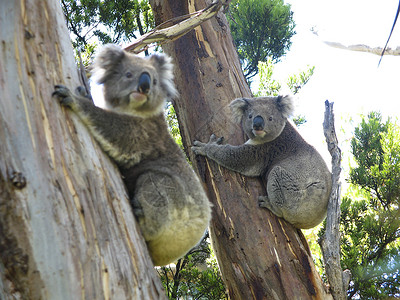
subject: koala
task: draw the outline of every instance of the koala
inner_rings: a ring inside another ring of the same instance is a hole
[[[164,55],[154,55],[148,58],[143,58],[127,53],[118,46],[110,44],[105,46],[95,58],[93,66],[93,76],[98,83],[102,83],[106,109],[99,108],[79,90],[81,95],[72,93],[67,87],[60,85],[56,86],[53,95],[59,98],[62,105],[68,107],[82,120],[101,147],[118,166],[127,189],[133,211],[138,221],[141,231],[148,246],[149,252],[155,265],[165,265],[180,258],[199,242],[208,226],[211,215],[211,207],[202,185],[179,147],[170,135],[164,116],[165,101],[177,94],[173,81],[173,66],[170,58]]]
[[[259,197],[258,202],[260,207],[267,208],[276,215],[283,218],[298,228],[305,229],[314,227],[323,221],[326,215],[328,201],[332,185],[330,172],[321,156],[312,146],[305,142],[299,133],[288,121],[288,117],[292,114],[293,108],[292,99],[288,96],[275,97],[241,98],[233,100],[230,105],[235,121],[241,124],[243,130],[249,138],[245,144],[237,146],[229,145],[222,145],[222,139],[212,135],[208,143],[194,142],[192,149],[195,154],[205,156],[223,166],[246,176],[256,177],[261,176],[266,187],[267,195]]]

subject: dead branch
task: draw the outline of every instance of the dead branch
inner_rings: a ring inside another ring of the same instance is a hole
[[[139,53],[148,48],[150,44],[157,43],[163,44],[167,42],[174,41],[202,23],[216,15],[222,6],[227,6],[230,1],[222,0],[217,0],[205,8],[188,15],[178,17],[167,21],[159,25],[151,31],[133,42],[133,43],[125,48],[126,51],[135,53]],[[169,24],[174,24],[171,27],[163,28]],[[180,23],[175,24],[176,22]]]
[[[348,284],[347,275],[346,277],[347,285],[344,281],[344,278],[340,263],[340,216],[341,212],[340,208],[341,200],[340,201],[341,184],[339,179],[341,170],[341,151],[339,147],[334,125],[333,103],[329,103],[328,99],[325,103],[325,113],[323,127],[329,151],[332,157],[332,189],[328,205],[326,224],[326,230],[324,235],[319,242],[322,250],[327,276],[332,294],[335,300],[342,300],[346,299],[346,292]],[[346,276],[348,273],[346,269]]]

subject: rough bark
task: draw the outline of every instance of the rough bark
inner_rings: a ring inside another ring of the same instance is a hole
[[[339,147],[334,124],[333,103],[331,103],[327,100],[325,103],[325,114],[323,126],[324,130],[324,134],[326,139],[329,151],[332,157],[332,191],[329,199],[325,233],[320,242],[324,260],[327,278],[330,285],[330,289],[335,300],[346,299],[346,293],[349,282],[349,275],[346,271],[346,278],[344,278],[340,263],[340,219],[341,211],[340,207],[341,203],[340,195],[341,187],[340,179],[341,167],[341,151]]]
[[[301,232],[283,220],[276,217],[267,210],[258,208],[257,203],[257,196],[265,193],[259,179],[247,178],[218,166],[213,162],[195,156],[188,150],[193,140],[207,141],[211,133],[222,136],[232,144],[244,143],[244,135],[238,126],[232,123],[230,112],[227,106],[233,98],[244,96],[250,97],[251,93],[243,75],[225,16],[220,12],[215,19],[211,19],[181,38],[172,43],[164,45],[163,50],[173,57],[176,67],[175,74],[180,96],[174,103],[177,113],[184,145],[195,168],[203,181],[209,197],[214,205],[212,222],[210,230],[213,245],[229,295],[233,299],[331,299],[331,295],[327,293],[319,275],[315,268],[306,242]],[[171,18],[187,14],[206,7],[209,3],[202,0],[194,1],[155,0],[151,1],[157,25]]]
[[[67,110],[63,109],[51,96],[54,84],[63,83],[71,87],[78,85],[78,76],[69,37],[58,0],[37,1],[31,0],[5,1],[1,2],[0,16],[1,44],[0,75],[0,299],[154,299],[165,298],[164,291],[152,264],[130,208],[120,175],[115,167],[100,149],[77,118]]]

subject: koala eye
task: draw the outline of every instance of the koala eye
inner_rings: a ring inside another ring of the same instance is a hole
[[[157,83],[157,79],[154,79],[153,81],[153,85],[156,85]]]
[[[250,120],[253,116],[252,114],[249,114],[248,118],[249,117]]]
[[[133,74],[132,73],[128,71],[129,72],[126,72],[125,76],[128,78],[132,78]]]
[[[273,119],[273,117],[271,115],[269,118],[269,121],[272,121]]]

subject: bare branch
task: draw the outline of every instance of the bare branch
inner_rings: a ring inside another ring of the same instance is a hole
[[[205,21],[215,16],[218,12],[222,6],[227,6],[229,1],[219,0],[214,2],[207,7],[202,10],[195,12],[191,14],[172,19],[161,24],[154,29],[148,33],[142,36],[130,45],[124,49],[134,53],[139,53],[147,49],[151,43],[159,43],[161,44],[175,40],[182,36]],[[177,22],[181,21],[181,22],[166,28],[162,28],[168,24]],[[187,19],[182,21],[182,19]]]
[[[387,55],[400,56],[400,46],[396,47],[395,49],[387,48],[383,49],[382,47],[371,47],[363,44],[359,44],[346,46],[340,43],[334,42],[324,41],[324,43],[331,47],[348,50],[361,52],[365,52],[374,54],[379,55]]]
[[[400,56],[400,46],[398,46],[394,49],[390,48],[386,44],[384,48],[380,47],[371,47],[367,45],[363,44],[345,45],[338,42],[326,41],[322,40],[324,41],[322,42],[331,47],[341,49],[353,51],[363,52],[370,53],[381,56],[383,55],[387,55]],[[314,34],[319,37],[318,31],[314,28],[312,28],[311,31]]]
[[[343,300],[346,299],[346,292],[349,278],[347,269],[344,277],[340,262],[340,233],[339,229],[341,212],[340,207],[341,202],[340,199],[341,184],[339,180],[341,169],[341,151],[339,147],[334,125],[333,103],[331,103],[327,100],[325,103],[325,114],[323,126],[324,130],[324,134],[328,145],[328,149],[332,157],[332,189],[328,205],[326,224],[326,230],[324,235],[319,242],[321,246],[326,270],[326,272],[332,294],[335,300],[339,299]]]

